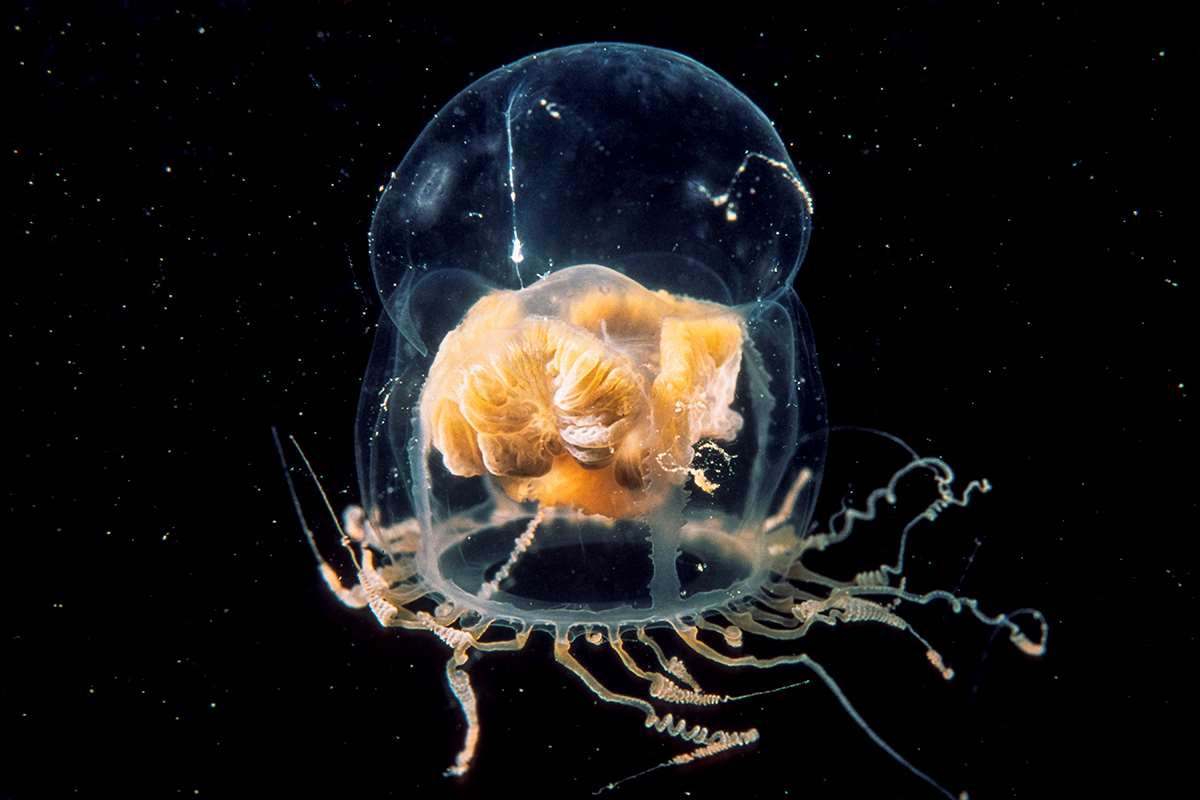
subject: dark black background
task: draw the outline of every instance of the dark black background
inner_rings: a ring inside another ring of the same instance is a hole
[[[731,79],[772,117],[816,199],[815,234],[796,288],[811,315],[834,422],[885,428],[998,488],[946,530],[915,542],[938,577],[996,610],[1040,606],[1053,623],[1049,655],[1033,661],[944,610],[921,617],[960,675],[945,685],[896,631],[838,630],[808,643],[886,739],[947,786],[982,799],[1174,788],[1195,714],[1196,571],[1187,554],[1196,529],[1190,395],[1196,352],[1182,341],[1195,322],[1194,252],[1184,250],[1184,206],[1195,161],[1181,118],[1194,95],[1182,22],[1137,10],[1125,16],[1011,4],[855,8],[842,16],[692,6],[658,16],[610,5],[538,15],[519,6],[487,12],[351,2],[322,4],[94,5],[86,12],[11,3],[3,17],[6,379],[8,461],[0,791],[6,796],[227,796],[278,789],[378,797],[579,796],[679,749],[642,731],[637,713],[597,703],[536,638],[526,654],[483,658],[471,669],[481,696],[482,743],[472,776],[458,784],[439,777],[461,741],[461,721],[443,686],[443,647],[430,636],[382,631],[369,616],[342,610],[322,589],[294,519],[269,434],[275,424],[301,440],[338,507],[356,500],[352,421],[377,313],[365,237],[378,189],[435,111],[476,77],[533,51],[592,40],[624,40],[681,50]],[[749,752],[651,776],[622,790],[624,797],[936,797],[867,741],[819,686],[727,707],[722,724],[759,727],[764,739]],[[716,670],[707,688],[734,693],[737,675]]]

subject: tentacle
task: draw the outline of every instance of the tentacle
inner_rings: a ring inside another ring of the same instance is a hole
[[[447,662],[446,667],[447,682],[462,711],[467,727],[462,748],[455,758],[455,763],[444,772],[448,776],[462,776],[467,772],[476,749],[480,732],[476,698],[466,670],[459,668],[466,661],[465,648],[456,650]]]
[[[650,635],[645,629],[639,627],[636,634],[639,641],[653,652],[665,672],[683,684],[696,691],[700,691],[700,687],[690,674],[684,662],[676,657],[667,658],[661,647]]]
[[[528,524],[523,533],[514,540],[513,547],[506,561],[495,574],[492,580],[482,585],[477,593],[479,597],[485,600],[490,599],[508,577],[522,555],[532,546],[536,530],[543,520],[543,510],[539,507],[537,512]]]
[[[778,528],[788,521],[792,515],[798,498],[804,487],[811,481],[813,474],[809,468],[802,468],[798,473],[793,481],[776,513],[765,519],[762,525],[762,532],[768,533]]]
[[[831,692],[851,718],[866,735],[897,762],[916,776],[935,788],[951,800],[959,800],[928,775],[911,764],[873,730],[853,706],[837,684],[822,666],[805,654],[762,659],[749,656],[730,657],[719,653],[698,639],[694,628],[681,626],[676,628],[677,633],[683,641],[704,657],[726,666],[742,667],[769,668],[785,664],[802,664],[816,674]]]
[[[651,704],[638,698],[616,693],[603,686],[570,652],[570,643],[564,638],[555,639],[554,648],[554,655],[556,660],[579,677],[583,682],[597,697],[606,702],[624,705],[640,710],[649,718],[657,718],[655,710]]]

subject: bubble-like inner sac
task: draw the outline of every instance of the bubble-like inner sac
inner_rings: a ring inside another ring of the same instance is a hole
[[[520,291],[496,291],[479,299],[441,343],[422,392],[419,411],[426,432],[449,473],[464,477],[490,475],[511,499],[621,519],[643,515],[661,504],[670,488],[693,476],[698,487],[709,492],[716,486],[691,464],[700,440],[732,441],[743,427],[742,416],[732,409],[746,334],[741,316],[725,306],[646,288],[626,276],[598,264],[566,268]]]

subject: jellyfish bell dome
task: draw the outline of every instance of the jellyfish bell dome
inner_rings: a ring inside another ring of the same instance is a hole
[[[801,466],[818,479],[824,455],[824,404],[807,322],[792,287],[811,229],[811,201],[771,123],[748,98],[707,68],[678,53],[625,44],[592,44],[539,53],[488,74],[457,95],[430,122],[397,169],[378,203],[371,229],[371,262],[385,309],[360,403],[359,466],[367,517],[380,532],[413,518],[416,568],[434,595],[482,617],[557,629],[594,622],[615,628],[690,615],[754,592],[781,554],[765,538],[763,521],[779,506],[783,478]],[[791,516],[802,532],[812,503],[806,497]]]

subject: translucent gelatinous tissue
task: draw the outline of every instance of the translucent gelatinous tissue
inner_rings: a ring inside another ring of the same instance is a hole
[[[747,98],[711,71],[676,53],[624,45],[595,45],[541,53],[485,77],[450,101],[412,147],[379,202],[371,233],[374,270],[387,307],[361,407],[362,480],[368,516],[381,527],[415,517],[422,533],[416,560],[423,579],[444,598],[476,612],[564,630],[579,621],[614,626],[660,621],[755,591],[768,570],[762,524],[785,473],[803,466],[819,476],[823,452],[824,407],[807,325],[791,287],[811,229],[809,198],[771,124]],[[541,515],[529,547],[497,586],[493,575],[535,515]],[[794,463],[800,433],[807,434],[802,463]]]
[[[384,625],[431,631],[452,650],[445,674],[467,722],[464,745],[448,773],[465,774],[480,740],[475,698],[465,667],[470,651],[520,650],[534,631],[553,635],[555,657],[601,699],[640,711],[646,728],[690,743],[690,748],[657,766],[682,763],[757,741],[760,733],[693,721],[736,697],[702,690],[675,651],[728,666],[804,665],[826,683],[859,726],[893,757],[932,784],[870,730],[828,674],[797,646],[791,655],[753,656],[753,638],[800,641],[812,626],[874,621],[902,629],[919,642],[931,664],[948,679],[952,674],[939,653],[900,616],[899,604],[941,601],[1007,630],[1013,642],[1033,655],[1042,649],[1007,617],[983,615],[975,601],[944,592],[912,593],[903,583],[903,548],[910,529],[990,487],[975,481],[956,493],[950,468],[936,459],[913,458],[859,510],[845,509],[822,528],[811,521],[828,443],[826,412],[809,326],[792,286],[811,232],[812,200],[771,123],[749,99],[716,74],[681,54],[630,44],[594,44],[540,53],[486,75],[450,101],[427,126],[389,181],[370,228],[372,263],[385,310],[361,396],[358,445],[363,507],[346,511],[346,533],[360,582],[347,590],[322,558],[329,586],[349,605],[369,605]],[[896,565],[870,565],[843,580],[820,575],[802,563],[805,553],[837,545],[882,502],[894,502],[899,477],[915,472],[930,474],[936,499],[902,531]],[[603,687],[571,649],[578,636],[611,649],[630,673],[648,684],[640,696]]]

